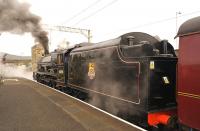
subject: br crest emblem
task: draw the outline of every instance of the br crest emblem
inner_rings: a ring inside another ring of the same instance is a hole
[[[88,76],[90,79],[94,79],[95,77],[95,64],[93,63],[89,63],[88,66]]]

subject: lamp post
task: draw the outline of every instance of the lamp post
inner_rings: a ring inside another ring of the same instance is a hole
[[[177,31],[178,27],[178,15],[182,13],[179,11],[180,12],[176,12],[176,34],[178,30]]]
[[[178,30],[178,15],[182,14],[181,13],[179,10],[177,13],[176,11],[176,29],[175,33],[177,34]],[[176,38],[176,40],[176,45],[178,42]]]

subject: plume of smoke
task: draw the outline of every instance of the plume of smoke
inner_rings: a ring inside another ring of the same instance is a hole
[[[45,55],[49,53],[48,48],[48,41],[47,32],[45,32],[42,28],[40,24],[41,18],[38,16],[34,14],[33,14],[29,11],[30,5],[26,3],[21,3],[16,0],[0,0],[0,32],[8,32],[18,34],[31,33],[35,40],[36,41],[40,42],[42,44],[45,51]]]

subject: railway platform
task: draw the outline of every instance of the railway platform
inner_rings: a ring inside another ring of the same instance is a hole
[[[139,131],[144,130],[138,127],[117,118],[109,114],[72,97],[68,95],[48,87],[40,84],[33,81],[22,78],[8,78],[3,80],[3,82],[0,86],[0,131]]]

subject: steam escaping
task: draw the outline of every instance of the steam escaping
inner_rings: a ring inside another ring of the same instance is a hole
[[[24,65],[19,66],[11,64],[2,64],[0,61],[0,77],[20,77],[28,79],[31,79],[32,81],[32,72],[25,67]]]
[[[45,51],[45,55],[49,53],[48,45],[48,41],[47,32],[45,32],[42,28],[40,24],[41,18],[38,16],[34,14],[33,14],[29,11],[30,5],[26,3],[21,3],[16,0],[0,0],[0,32],[8,32],[18,34],[31,33],[33,37],[34,37],[36,42],[40,42],[42,44]]]
[[[119,62],[119,61],[115,63],[111,60],[117,53],[117,52],[116,48],[111,49],[110,47],[109,49],[102,51],[104,52],[98,55],[101,57],[98,57],[90,62],[94,64],[93,69],[94,73],[95,71],[95,76],[92,80],[88,75],[90,70],[88,63],[88,72],[87,72],[82,75],[86,74],[87,82],[87,87],[91,90],[93,91],[89,92],[89,97],[88,102],[93,105],[106,111],[117,116],[122,114],[137,115],[138,115],[139,112],[135,109],[135,103],[139,102],[138,93],[139,86],[138,82],[138,78],[136,74],[138,73],[138,69],[137,64],[133,63],[134,64],[128,64]],[[77,70],[82,68],[79,68],[73,67]],[[81,76],[81,74],[79,73],[77,74]]]

